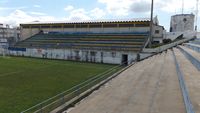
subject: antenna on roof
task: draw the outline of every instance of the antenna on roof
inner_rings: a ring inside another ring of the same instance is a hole
[[[198,6],[199,0],[197,0],[196,5],[196,17],[195,21],[196,23],[195,27],[195,31],[197,31],[198,19],[198,13],[199,11]]]
[[[184,0],[182,0],[182,15],[184,12]]]

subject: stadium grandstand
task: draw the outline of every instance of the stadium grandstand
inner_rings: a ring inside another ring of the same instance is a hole
[[[18,51],[21,47],[24,51],[20,55],[27,56],[32,56],[36,55],[36,57],[51,58],[71,60],[85,61],[90,62],[104,63],[119,64],[126,62],[131,63],[136,58],[138,53],[141,51],[149,37],[150,25],[150,19],[146,18],[136,18],[138,19],[116,20],[104,20],[82,21],[60,22],[36,22],[21,24],[21,41],[15,45],[15,47],[9,49],[15,50],[16,47]],[[158,25],[158,19],[154,17],[153,32],[153,37],[155,42],[161,42],[163,37],[163,32],[164,28]],[[13,54],[17,54],[16,52],[10,53]],[[29,52],[33,50],[35,52]],[[26,48],[25,51],[23,48]]]

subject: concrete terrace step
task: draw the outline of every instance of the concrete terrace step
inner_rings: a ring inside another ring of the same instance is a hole
[[[73,109],[68,112],[71,113],[184,113],[185,109],[179,84],[174,63],[171,52],[163,53],[157,55],[136,64],[128,69],[122,73],[116,78],[111,81],[104,87],[103,87],[95,93],[92,94],[87,98],[81,102]],[[166,69],[163,71],[164,67]]]
[[[174,50],[178,61],[180,65],[180,67],[183,73],[186,85],[188,89],[189,95],[193,106],[196,113],[200,113],[200,95],[199,97],[200,93],[200,73],[192,64],[183,54],[182,52],[181,54],[181,51],[175,48]]]
[[[200,61],[200,53],[197,52],[191,49],[184,46],[179,46],[186,51],[194,57]]]

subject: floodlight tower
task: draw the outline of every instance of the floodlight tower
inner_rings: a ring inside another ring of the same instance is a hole
[[[152,38],[153,32],[152,34],[153,30],[153,10],[154,4],[154,0],[152,0],[151,5],[151,14],[150,27],[150,32],[149,45],[151,48],[152,44],[153,38],[152,40],[153,36]]]

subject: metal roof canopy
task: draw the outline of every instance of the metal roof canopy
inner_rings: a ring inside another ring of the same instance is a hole
[[[150,18],[136,18],[132,19],[125,19],[111,20],[85,20],[79,21],[81,20],[73,21],[58,21],[44,22],[37,21],[28,23],[23,23],[19,25],[31,25],[29,24],[33,25],[46,24],[80,24],[95,23],[113,23],[128,22],[150,22]]]

